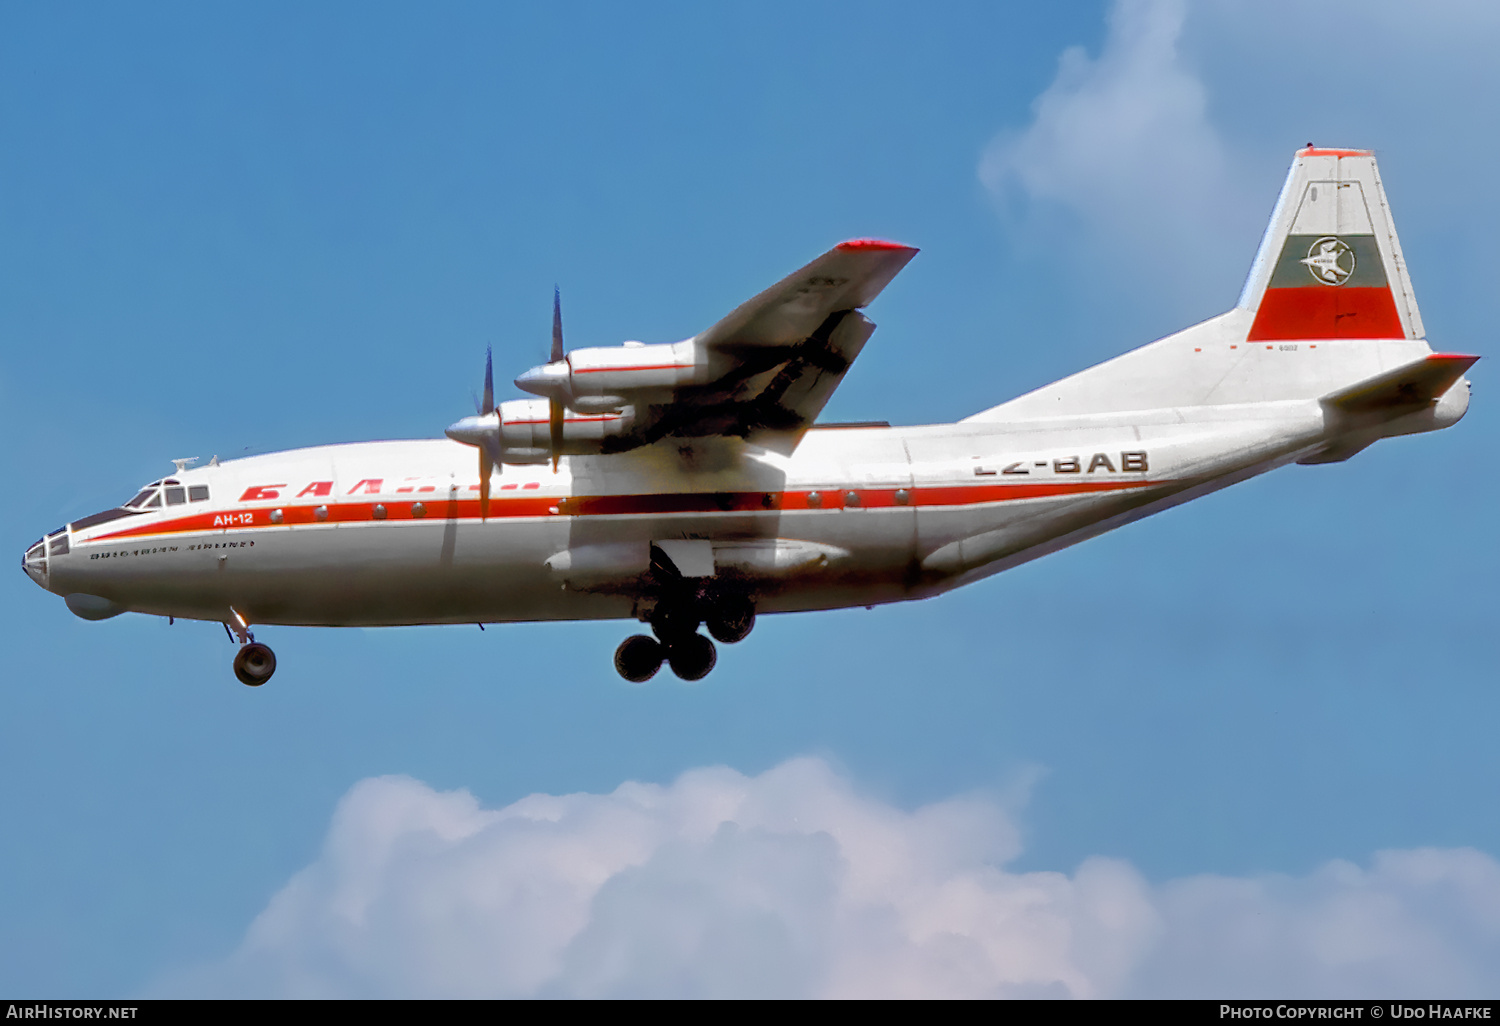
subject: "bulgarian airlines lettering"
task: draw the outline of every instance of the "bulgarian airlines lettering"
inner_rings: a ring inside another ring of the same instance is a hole
[[[239,497],[238,502],[270,501],[282,498],[282,490],[291,487],[284,483],[250,485]],[[331,496],[334,483],[326,480],[309,482],[291,497],[298,499],[326,497]],[[344,495],[376,495],[386,493],[384,478],[363,478]],[[438,491],[437,486],[430,484],[405,485],[389,490],[395,494],[429,494]],[[498,486],[499,491],[534,490],[543,487],[540,481],[510,482]],[[467,491],[480,491],[478,483],[465,486]]]

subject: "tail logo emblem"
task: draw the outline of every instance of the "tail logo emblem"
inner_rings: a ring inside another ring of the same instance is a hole
[[[1337,237],[1328,236],[1316,240],[1309,249],[1307,257],[1299,262],[1307,267],[1314,279],[1323,284],[1337,286],[1347,281],[1354,272],[1356,264],[1355,254],[1350,246]]]

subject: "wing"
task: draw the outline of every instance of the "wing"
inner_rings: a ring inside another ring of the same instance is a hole
[[[916,248],[877,240],[853,240],[839,245],[744,304],[704,332],[680,343],[584,348],[560,355],[561,341],[554,342],[554,359],[517,377],[517,386],[543,399],[510,401],[449,427],[449,436],[472,445],[491,447],[499,463],[540,462],[559,455],[621,452],[669,438],[736,437],[789,454],[817,417],[876,326],[858,311],[872,301],[917,252]],[[554,337],[560,340],[560,316],[555,309]]]
[[[715,435],[737,436],[778,451],[790,452],[813,423],[876,326],[857,311],[871,302],[919,250],[912,247],[878,240],[846,241],[740,306],[691,341],[699,359],[711,369],[709,382],[680,386],[653,426],[651,434],[696,437]]]
[[[854,240],[842,243],[743,304],[694,339],[705,347],[723,350],[793,347],[813,334],[831,314],[866,307],[919,251],[915,248],[881,240]]]

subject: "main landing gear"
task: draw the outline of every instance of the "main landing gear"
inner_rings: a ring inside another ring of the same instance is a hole
[[[662,604],[651,614],[650,623],[655,636],[635,635],[624,640],[616,650],[614,660],[617,671],[627,681],[642,683],[652,678],[665,661],[681,680],[696,681],[706,676],[716,665],[717,655],[713,641],[696,632],[705,620],[709,635],[723,643],[735,643],[747,636],[754,626],[755,612],[753,604],[746,598],[735,596],[718,599],[701,612],[697,606],[684,603]]]
[[[238,640],[240,647],[233,661],[234,672],[238,680],[247,686],[258,687],[270,679],[276,668],[276,658],[271,648],[265,644],[256,642],[248,624],[240,614],[231,608],[234,620],[225,623],[226,632],[231,634],[231,640]]]

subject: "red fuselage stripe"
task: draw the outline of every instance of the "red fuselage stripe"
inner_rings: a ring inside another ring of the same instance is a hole
[[[1143,488],[1157,483],[1145,479],[897,488],[813,489],[784,492],[735,492],[584,496],[515,495],[490,498],[488,520],[558,515],[603,516],[684,513],[714,513],[916,507],[966,506],[1017,500],[1088,494]],[[378,504],[384,507],[386,521],[443,520],[478,520],[482,517],[478,498],[434,498],[423,503],[425,515],[417,516],[411,500],[271,506],[194,514],[89,539],[99,541],[158,535],[305,525],[378,522],[373,511]],[[273,509],[281,509],[283,519],[277,524],[269,518]],[[314,512],[321,504],[327,508],[326,518],[319,521]],[[850,491],[858,497],[856,503],[845,502]],[[898,491],[909,495],[905,504],[897,499]]]

